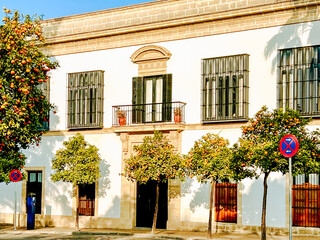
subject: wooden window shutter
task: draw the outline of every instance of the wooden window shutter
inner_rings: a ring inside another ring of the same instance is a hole
[[[171,121],[172,105],[172,74],[166,74],[164,75],[163,76],[163,112],[162,110],[163,116],[163,121]]]
[[[133,104],[132,113],[132,123],[142,123],[143,115],[143,98],[144,94],[143,83],[143,78],[141,77],[133,77],[132,82],[132,106]]]

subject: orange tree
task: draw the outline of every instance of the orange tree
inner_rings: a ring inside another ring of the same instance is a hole
[[[78,133],[74,136],[69,138],[69,140],[63,142],[64,147],[58,150],[55,155],[51,162],[54,173],[50,177],[53,182],[59,181],[72,183],[75,187],[76,205],[76,219],[75,226],[78,231],[79,229],[79,185],[84,184],[91,184],[97,181],[101,175],[100,174],[100,167],[101,158],[98,151],[99,151],[97,147],[88,143],[80,133]]]
[[[21,150],[25,149],[39,142],[44,131],[39,129],[44,121],[48,121],[48,114],[52,106],[45,97],[38,86],[47,80],[49,70],[53,69],[58,65],[39,50],[44,45],[44,39],[42,35],[42,28],[40,24],[40,19],[20,15],[17,11],[13,13],[8,9],[4,9],[6,16],[2,19],[3,23],[0,27],[0,182],[9,182],[9,172],[13,169],[20,169],[25,163],[25,157]]]
[[[208,234],[211,238],[212,232],[212,214],[214,194],[214,184],[219,180],[223,181],[230,179],[229,160],[231,155],[231,151],[228,147],[229,143],[228,140],[211,133],[207,133],[206,135],[202,136],[199,140],[195,142],[193,146],[186,156],[184,156],[185,160],[185,168],[188,176],[191,177],[195,176],[199,182],[211,182],[210,206],[209,209]]]
[[[129,180],[134,181],[138,183],[145,184],[149,181],[156,181],[156,200],[153,221],[152,229],[152,233],[154,233],[156,226],[158,210],[159,190],[159,183],[163,182],[167,182],[171,178],[176,178],[181,175],[182,171],[182,159],[179,154],[175,152],[174,147],[162,133],[158,131],[155,131],[153,136],[148,136],[143,138],[143,143],[139,145],[135,145],[133,148],[135,154],[132,154],[130,158],[124,160],[124,173],[121,174]]]
[[[290,109],[283,110],[281,109],[270,111],[266,107],[262,107],[262,109],[256,113],[255,117],[249,120],[249,124],[242,128],[242,135],[237,144],[234,145],[230,168],[233,170],[234,178],[240,180],[250,176],[250,178],[263,176],[263,198],[261,222],[261,239],[266,240],[266,211],[267,191],[268,187],[267,182],[269,176],[271,172],[280,172],[284,174],[288,173],[288,158],[283,157],[279,149],[279,144],[282,137],[288,134],[296,135],[300,145],[298,153],[294,156],[292,165],[293,175],[304,173],[317,173],[320,169],[320,149],[320,136],[318,131],[311,132],[306,129],[306,125],[310,122],[310,119],[302,118],[298,112]]]

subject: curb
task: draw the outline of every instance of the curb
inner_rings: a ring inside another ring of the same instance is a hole
[[[22,230],[3,230],[5,231],[0,231],[1,234],[10,234],[14,235],[21,234],[31,234],[29,235],[36,234],[52,234],[56,235],[59,234],[68,235],[72,235],[72,232],[68,231],[34,231],[30,230],[32,231]]]
[[[154,237],[160,239],[180,240],[186,240],[187,238],[176,236],[159,235],[153,234],[135,233],[114,232],[113,232],[72,232],[72,235],[98,235],[117,236],[134,236],[142,238],[149,237]],[[189,240],[191,240],[190,238]]]
[[[72,232],[71,235],[101,235],[118,236],[132,236],[135,234],[131,233],[117,232],[90,232],[78,231],[74,231],[76,232]]]

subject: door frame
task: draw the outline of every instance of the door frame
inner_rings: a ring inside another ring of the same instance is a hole
[[[142,184],[136,183],[136,212],[135,216],[136,220],[136,227],[152,227],[154,212],[155,202],[153,203],[151,203],[152,208],[150,209],[151,213],[150,213],[152,217],[150,223],[151,226],[138,226],[138,196],[139,192],[138,191],[139,185],[143,185]],[[166,186],[166,202],[165,200],[166,208],[166,213],[165,217],[166,217],[164,225],[165,225],[165,228],[159,228],[162,229],[167,229],[168,222],[169,204],[169,195],[168,197],[169,191],[169,183],[167,182],[165,183],[159,183],[161,184],[165,184]],[[160,204],[161,204],[160,200],[161,196],[164,196],[161,193],[161,189],[159,189],[159,203],[158,207],[157,224],[159,220],[159,214],[161,211],[161,209],[159,209]],[[154,180],[154,184],[156,184],[155,182]],[[161,188],[161,186],[158,187]],[[146,184],[148,184],[147,182]],[[156,187],[155,185],[154,187]],[[162,223],[161,224],[162,226]]]
[[[45,179],[46,181],[45,172],[45,167],[43,166],[41,167],[24,167],[23,172],[26,173],[26,179],[22,182],[21,197],[21,212],[20,225],[22,226],[26,226],[27,212],[26,204],[27,190],[27,186],[28,176],[27,172],[32,171],[42,171],[42,187],[41,206],[41,214],[36,214],[36,220],[39,220],[42,227],[45,227],[45,215],[44,211],[45,203],[44,205],[45,193]]]

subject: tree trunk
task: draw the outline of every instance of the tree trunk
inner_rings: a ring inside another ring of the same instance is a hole
[[[76,185],[76,221],[75,226],[77,231],[79,231],[79,185]]]
[[[268,190],[267,180],[270,173],[271,172],[266,172],[268,173],[265,173],[263,185],[264,185],[263,200],[262,212],[261,223],[261,240],[266,240],[266,212],[267,194],[267,188]]]
[[[212,187],[211,185],[210,203],[209,214],[208,231],[208,235],[211,239],[212,235],[212,221],[213,209],[213,205],[215,193],[214,194],[215,190],[215,181],[212,180],[211,183]]]
[[[156,200],[154,213],[153,222],[152,229],[151,233],[154,234],[156,227],[157,219],[158,209],[159,193],[159,184],[157,181],[156,186]]]

